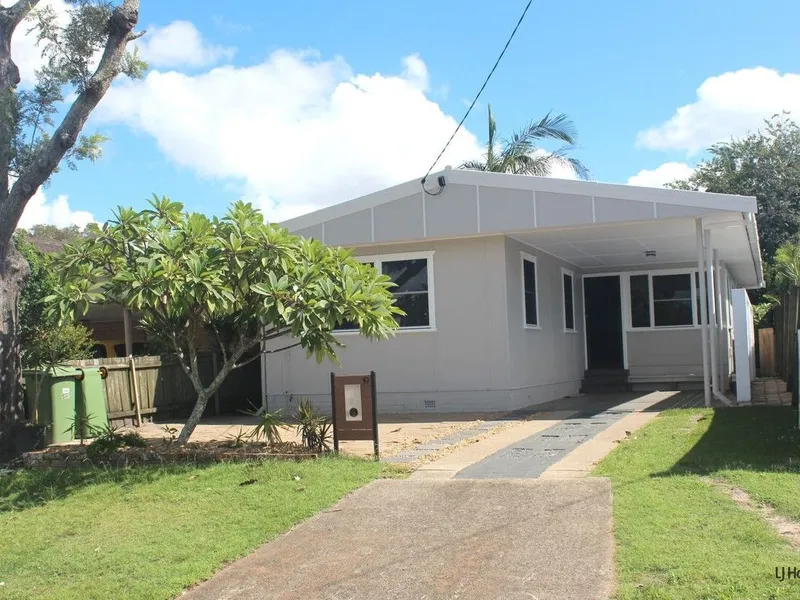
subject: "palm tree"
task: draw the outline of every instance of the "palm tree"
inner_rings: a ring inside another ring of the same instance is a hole
[[[497,140],[496,124],[489,105],[488,110],[488,139],[483,161],[468,161],[459,166],[464,169],[539,176],[548,176],[556,165],[568,166],[582,179],[588,178],[589,172],[585,165],[579,160],[568,156],[567,153],[573,148],[577,138],[573,122],[564,113],[553,116],[549,113],[539,121],[533,121],[520,131],[513,133],[509,140]],[[536,146],[536,142],[544,139],[551,139],[563,142],[564,146],[552,152],[547,152]]]

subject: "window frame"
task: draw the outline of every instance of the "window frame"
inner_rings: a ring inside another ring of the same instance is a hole
[[[577,322],[575,316],[575,276],[573,271],[562,267],[561,272],[562,302],[563,326],[565,333],[578,333]],[[569,276],[571,283],[571,296],[572,320],[573,328],[567,328],[567,308],[566,303],[567,297],[566,293],[565,276]],[[537,302],[538,300],[538,289],[537,291]],[[537,308],[537,317],[538,315],[538,306]]]
[[[541,318],[539,298],[539,286],[538,282],[539,276],[538,258],[521,250],[520,255],[520,264],[522,311],[522,323],[524,329],[535,330],[541,330]],[[527,318],[525,297],[526,293],[525,284],[525,261],[531,262],[534,266],[534,285],[536,316],[536,324],[529,324]]]
[[[376,255],[352,256],[361,263],[372,263],[374,268],[382,274],[382,263],[387,262],[424,259],[427,261],[428,299],[429,326],[402,327],[398,326],[395,332],[400,333],[427,332],[436,332],[435,312],[434,255],[435,251],[422,251],[418,252],[399,253]],[[360,335],[360,329],[334,329],[332,333],[336,335]]]
[[[643,271],[633,271],[625,272],[626,280],[626,310],[627,314],[626,323],[627,331],[635,332],[642,331],[683,330],[700,329],[696,298],[697,293],[696,280],[698,269],[685,269],[670,269]],[[655,305],[653,289],[653,276],[686,275],[690,277],[690,293],[692,313],[692,323],[684,325],[655,325]],[[650,318],[648,327],[634,327],[632,323],[633,311],[630,295],[630,278],[636,275],[648,275],[648,295]]]

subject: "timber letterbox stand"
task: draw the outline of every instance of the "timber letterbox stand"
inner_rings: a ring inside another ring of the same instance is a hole
[[[373,370],[369,375],[353,375],[337,376],[331,372],[332,417],[334,449],[338,453],[340,440],[372,440],[374,445],[374,453],[377,460],[379,455],[375,374]]]

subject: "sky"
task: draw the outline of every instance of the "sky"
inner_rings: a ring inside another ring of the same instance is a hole
[[[219,215],[237,198],[255,203],[271,221],[279,221],[424,175],[463,115],[523,10],[526,0],[369,2],[362,0],[279,2],[180,0],[141,0],[139,52],[150,64],[143,80],[117,80],[83,130],[109,136],[100,161],[62,170],[30,202],[19,226],[47,223],[63,226],[110,219],[115,206],[144,207],[152,194],[165,195],[195,211]],[[484,93],[436,169],[481,157],[489,102],[503,136],[550,112],[566,114],[574,121],[579,140],[573,154],[588,166],[592,180],[653,186],[689,176],[710,145],[757,129],[765,118],[784,110],[800,113],[800,37],[796,33],[800,4],[793,0],[715,0],[575,1],[567,3],[534,3]],[[12,56],[20,67],[23,87],[32,85],[40,53],[23,25],[12,38]],[[45,0],[66,20],[64,0]],[[571,177],[561,169],[555,176]]]

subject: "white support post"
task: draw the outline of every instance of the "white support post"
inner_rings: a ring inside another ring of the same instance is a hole
[[[711,231],[707,229],[705,231],[705,246],[706,276],[708,300],[707,306],[709,311],[708,321],[711,367],[711,376],[712,390],[714,395],[718,394],[719,387],[718,336],[716,302],[716,292],[715,279]],[[701,276],[701,286],[703,284]]]
[[[703,223],[699,217],[696,221],[696,236],[698,263],[698,267],[700,290],[700,319],[703,371],[704,403],[706,407],[711,407],[711,378],[709,360],[709,350],[707,324],[708,324],[707,305],[706,287],[703,283],[703,274],[705,271],[705,261]]]
[[[711,231],[705,230],[706,242],[707,292],[709,300],[707,308],[711,311],[708,320],[710,350],[712,395],[727,406],[732,404],[728,398],[721,392],[720,387],[719,371],[720,367],[718,358],[719,352],[719,339],[716,276],[714,269],[714,262],[717,254],[712,248]]]

